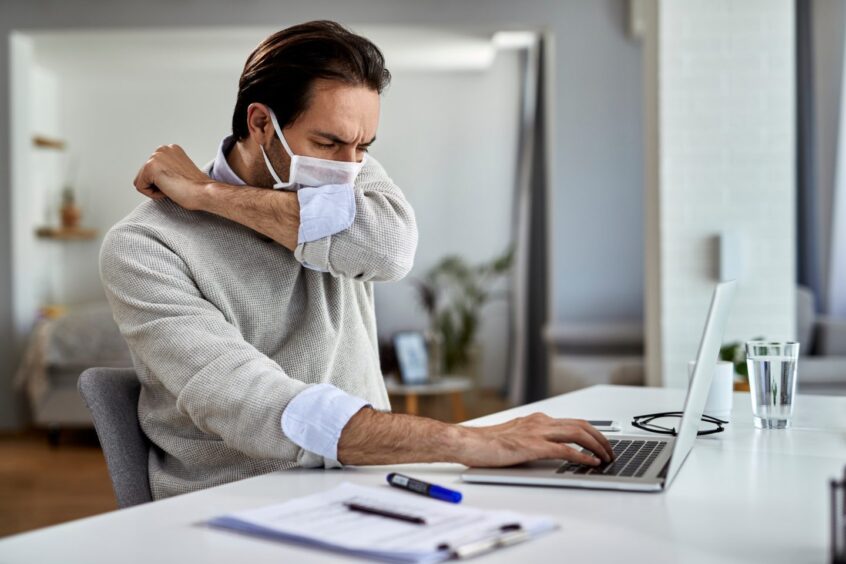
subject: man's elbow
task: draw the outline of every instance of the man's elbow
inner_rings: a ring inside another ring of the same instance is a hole
[[[418,236],[416,225],[411,225],[403,237],[398,239],[393,246],[393,252],[388,255],[384,281],[391,281],[393,282],[401,280],[407,276],[413,267],[417,248]]]
[[[379,258],[373,262],[374,268],[359,273],[355,278],[362,280],[378,282],[394,282],[399,281],[406,277],[413,268],[417,245],[417,232],[415,228],[409,230],[401,237],[394,237],[390,242],[386,242],[374,255]]]
[[[396,282],[401,280],[406,277],[413,267],[413,259],[411,260],[395,260],[387,261],[379,274],[374,279],[374,281],[387,282]]]

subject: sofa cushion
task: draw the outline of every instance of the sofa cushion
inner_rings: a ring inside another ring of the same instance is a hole
[[[837,384],[846,387],[846,356],[840,357],[833,356],[831,357],[808,357],[800,359],[797,369],[797,384],[801,389],[803,385],[824,384]]]

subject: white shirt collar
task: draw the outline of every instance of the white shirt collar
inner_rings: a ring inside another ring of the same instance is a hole
[[[246,184],[232,169],[227,161],[226,156],[231,150],[236,140],[233,135],[229,135],[222,140],[212,166],[209,176],[214,180],[224,183],[234,185],[244,185]]]

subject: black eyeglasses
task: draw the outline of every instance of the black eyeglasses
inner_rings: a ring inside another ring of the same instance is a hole
[[[656,423],[655,420],[663,419],[682,418],[683,412],[664,412],[662,413],[646,414],[633,417],[632,424],[635,427],[649,432],[676,436],[678,432],[675,426],[670,427]],[[729,422],[707,415],[702,414],[701,421],[714,426],[713,428],[701,429],[697,431],[698,436],[713,434],[724,431],[723,425],[727,425]]]

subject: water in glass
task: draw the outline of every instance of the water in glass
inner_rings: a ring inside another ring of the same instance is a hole
[[[770,429],[783,429],[789,427],[793,409],[793,401],[796,386],[797,358],[791,355],[785,356],[759,356],[749,355],[747,359],[748,370],[753,412],[756,427]]]

